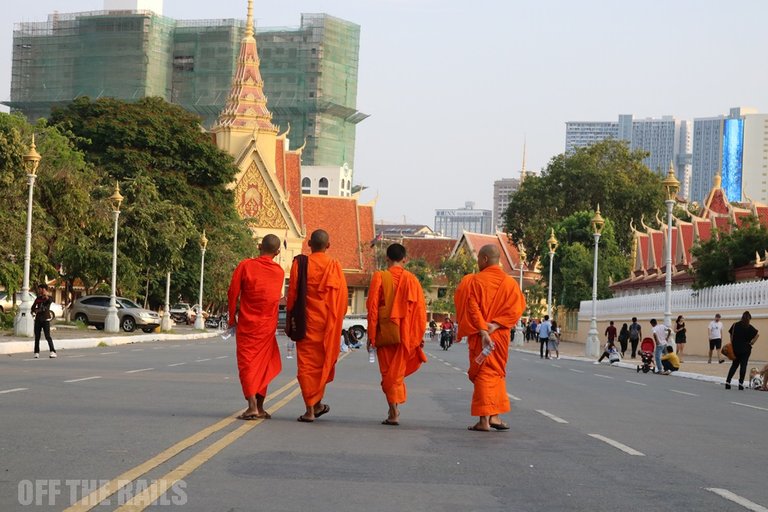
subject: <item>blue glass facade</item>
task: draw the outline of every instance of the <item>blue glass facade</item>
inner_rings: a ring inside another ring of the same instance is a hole
[[[732,202],[739,202],[742,198],[743,143],[744,135],[744,119],[727,119],[724,121],[723,134],[723,142],[722,167],[721,171],[722,179],[722,186],[726,194],[728,200]]]

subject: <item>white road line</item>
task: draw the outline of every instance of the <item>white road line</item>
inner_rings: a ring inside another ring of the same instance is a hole
[[[77,358],[86,357],[86,355],[72,355],[70,356],[68,355],[63,357],[70,358]]]
[[[592,374],[597,377],[609,379],[613,379],[614,377],[609,376],[601,374],[596,374]]]
[[[452,367],[453,369],[457,371],[461,371],[459,372],[463,371],[463,370],[457,367],[453,366]]]
[[[172,367],[184,365],[187,364],[184,362],[179,363],[171,364],[167,365],[168,367]]]
[[[165,347],[152,347],[153,350],[156,350],[164,348]]]
[[[673,389],[670,389],[671,392],[677,393],[683,395],[689,396],[698,397],[699,395],[687,392],[677,390]]]
[[[443,364],[450,367],[452,365],[449,362],[445,361],[444,360]]]
[[[171,345],[170,348],[176,348],[181,346],[177,344],[175,345]]]
[[[568,424],[568,421],[565,420],[544,410],[536,410],[536,413],[537,412],[550,419],[551,419],[556,422],[564,424]]]
[[[552,363],[551,366],[554,367],[559,368],[563,368],[560,365]]]
[[[203,359],[195,360],[195,362],[202,362],[209,361],[212,359],[210,358],[205,358]]]
[[[527,358],[520,358],[522,362],[523,361],[527,362],[530,360]]]
[[[141,348],[136,348],[138,349],[131,349],[131,351],[142,351],[145,349]]]
[[[0,391],[0,394],[4,394],[21,391],[28,390],[28,388],[15,388],[11,389],[5,390]]]
[[[645,456],[645,454],[619,442],[601,435],[597,434],[588,434],[589,436],[602,441],[630,455],[637,456]]]
[[[582,370],[581,370],[570,368],[569,370],[573,372],[580,373],[586,373]]]
[[[128,371],[127,371],[123,373],[129,374],[142,372],[154,370],[154,368],[143,368],[145,369],[140,369]]]
[[[226,356],[226,355],[224,356],[219,356],[214,359],[220,360],[219,359],[229,358],[228,357],[230,356]]]
[[[68,383],[72,383],[85,381],[103,378],[100,376],[90,376],[92,377],[87,377],[83,378],[68,380],[63,381],[63,382]]]
[[[768,512],[768,509],[745,498],[744,498],[725,489],[717,488],[706,488],[706,490],[716,494],[727,500],[735,503],[745,508],[754,512]]]
[[[648,384],[639,382],[627,380],[625,382],[636,385],[643,386],[648,386],[646,385]]]
[[[116,354],[119,352],[117,351],[113,351],[109,352],[103,352],[99,353],[99,355],[103,355]]]
[[[750,408],[764,411],[768,411],[768,408],[765,408],[737,402],[731,402],[732,404]]]
[[[518,397],[509,393],[507,393],[508,397],[513,400],[516,401],[520,401],[522,400]]]

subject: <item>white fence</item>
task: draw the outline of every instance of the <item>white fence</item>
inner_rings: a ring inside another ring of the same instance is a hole
[[[683,314],[689,311],[706,311],[721,312],[731,310],[747,310],[751,308],[768,307],[768,280],[723,285],[699,290],[684,289],[672,291],[671,296],[672,305],[671,309],[674,315]],[[629,317],[648,313],[662,315],[665,308],[665,292],[659,292],[650,294],[621,297],[597,301],[597,318],[604,318],[612,316]],[[591,299],[580,303],[579,318],[591,318],[592,304]]]

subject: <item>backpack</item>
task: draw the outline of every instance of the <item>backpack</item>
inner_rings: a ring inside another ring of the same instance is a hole
[[[640,328],[639,324],[634,323],[630,325],[629,330],[629,336],[631,340],[639,340],[639,332]]]

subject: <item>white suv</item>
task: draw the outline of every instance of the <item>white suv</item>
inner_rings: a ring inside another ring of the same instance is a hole
[[[342,328],[351,332],[358,341],[362,340],[365,336],[367,331],[367,315],[348,315],[343,319]]]

